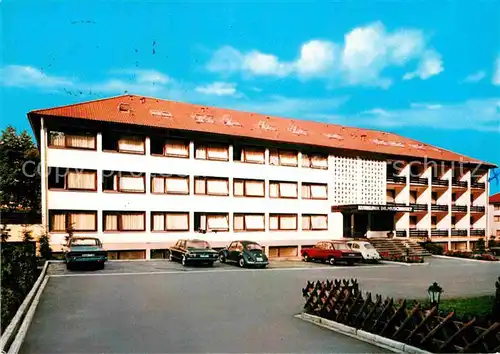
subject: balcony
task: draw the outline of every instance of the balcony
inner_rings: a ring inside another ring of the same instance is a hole
[[[472,181],[471,184],[471,188],[480,189],[484,189],[486,188],[486,184],[481,182]]]
[[[414,177],[410,177],[410,183],[413,184],[424,185],[428,185],[428,178]]]
[[[479,236],[484,237],[486,235],[485,230],[486,229],[473,229],[471,228],[470,232],[470,236]]]
[[[428,205],[426,204],[424,204],[410,203],[410,206],[413,207],[413,211],[423,211],[427,212],[428,210]]]
[[[443,211],[448,212],[449,209],[448,205],[444,205],[434,204],[432,205],[431,206],[431,210],[434,211]]]
[[[400,203],[392,201],[387,201],[386,204],[388,206],[407,206],[407,204],[405,203]]]
[[[387,178],[387,182],[389,183],[400,184],[406,184],[406,177],[402,176],[394,176],[396,175],[390,176],[388,174]]]
[[[467,236],[467,230],[465,229],[451,229],[451,236]]]
[[[465,205],[452,205],[452,212],[461,212],[466,213],[467,211],[467,206]]]
[[[448,180],[444,180],[439,178],[432,178],[432,185],[435,186],[443,186],[448,187],[449,183],[449,181]]]
[[[426,238],[429,236],[428,230],[422,229],[410,228],[409,232],[409,236],[411,237]]]
[[[485,207],[483,206],[470,206],[470,212],[479,213],[484,213],[485,211]]]
[[[455,179],[452,179],[452,186],[454,187],[467,188],[468,186],[468,185],[467,181],[459,181]]]
[[[396,230],[396,237],[406,237],[407,235],[407,231],[405,230]]]
[[[446,229],[431,229],[431,236],[434,237],[448,237],[449,235],[449,231]]]

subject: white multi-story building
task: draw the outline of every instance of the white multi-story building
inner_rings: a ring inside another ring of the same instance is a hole
[[[500,241],[500,193],[497,193],[489,197],[488,217],[489,223],[489,236],[495,237],[497,241]]]
[[[52,247],[58,251],[71,224],[75,235],[93,235],[99,237],[113,258],[149,258],[153,250],[163,250],[180,238],[201,238],[210,241],[214,247],[220,247],[235,239],[249,239],[261,242],[271,256],[295,256],[304,245],[311,245],[320,240],[353,237],[385,236],[391,231],[398,237],[417,239],[430,238],[450,249],[468,249],[487,229],[488,174],[493,165],[390,133],[305,121],[294,120],[130,95],[29,112],[28,116],[41,151],[42,199],[42,223],[50,231]]]

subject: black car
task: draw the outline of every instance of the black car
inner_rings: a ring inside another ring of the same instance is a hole
[[[180,260],[183,266],[196,263],[199,264],[207,264],[211,266],[218,258],[218,253],[212,249],[210,245],[207,241],[196,239],[180,239],[175,245],[169,249],[169,260],[171,261]]]
[[[261,246],[257,243],[252,241],[247,241],[241,240],[231,242],[229,246],[219,252],[219,260],[221,263],[230,262],[235,262],[241,267],[254,266],[262,268],[265,268],[269,263],[268,259]]]

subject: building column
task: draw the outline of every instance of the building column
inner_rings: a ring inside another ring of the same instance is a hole
[[[354,232],[355,228],[354,230],[355,217],[354,213],[351,213],[350,217],[351,221],[350,230],[351,228],[351,235],[349,236],[353,237],[354,236]]]
[[[47,130],[44,124],[45,123],[44,118],[41,118],[40,135],[40,163],[38,173],[40,174],[41,182],[41,204],[42,210],[41,219],[42,225],[46,232],[50,231],[49,230],[48,225],[48,202],[47,204],[48,196],[48,190],[47,161],[47,148],[48,144],[47,139]]]
[[[101,206],[99,204],[97,212],[97,232],[100,233],[104,231],[103,210]],[[102,166],[99,165],[99,167],[96,172],[97,174],[97,192],[100,197],[103,193],[102,189],[103,177],[103,171]],[[102,134],[100,131],[97,135],[96,140],[96,147],[98,152],[102,151]]]

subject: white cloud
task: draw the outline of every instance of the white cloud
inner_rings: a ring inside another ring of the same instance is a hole
[[[410,106],[412,108],[423,108],[431,110],[434,110],[442,108],[442,106],[441,104],[437,104],[419,103],[411,103]]]
[[[495,63],[495,67],[493,76],[492,81],[493,84],[497,86],[500,86],[500,56],[498,56]]]
[[[469,75],[462,81],[465,83],[476,83],[482,80],[486,77],[486,72],[481,70],[481,71],[476,72]]]
[[[199,86],[195,88],[196,91],[204,94],[220,96],[231,96],[236,94],[236,84],[232,83],[218,82],[214,82],[214,83],[202,86]]]
[[[407,73],[403,76],[403,80],[410,80],[418,77],[423,80],[426,80],[433,76],[437,75],[443,71],[444,71],[441,55],[433,50],[427,50],[424,54],[420,62],[416,71],[411,72]]]
[[[328,122],[381,129],[388,129],[406,127],[415,127],[439,129],[454,130],[470,130],[500,133],[500,98],[495,98],[491,99],[480,99],[448,104],[414,104],[408,108],[396,109],[391,110],[378,108],[353,115],[326,114],[314,113],[307,116],[312,119],[321,119]],[[372,114],[365,114],[368,112]]]
[[[31,66],[9,65],[1,69],[0,70],[0,81],[3,86],[18,87],[33,87],[49,89],[60,87],[70,87],[75,83],[69,78],[49,75],[38,69]]]
[[[221,73],[230,74],[238,72],[248,75],[282,77],[292,75],[305,79],[314,77],[333,78],[340,78],[343,82],[352,85],[363,85],[378,86],[386,88],[393,84],[390,78],[382,76],[382,72],[389,67],[405,66],[412,61],[419,62],[417,72],[406,74],[405,79],[418,77],[425,79],[438,74],[443,71],[443,64],[440,55],[436,51],[428,49],[424,34],[421,30],[404,28],[389,32],[381,22],[376,22],[365,26],[355,28],[345,35],[343,44],[337,44],[331,41],[314,39],[302,44],[299,52],[296,58],[291,60],[281,59],[275,54],[261,52],[257,50],[242,52],[230,46],[225,46],[216,51],[207,65],[208,70]]]

